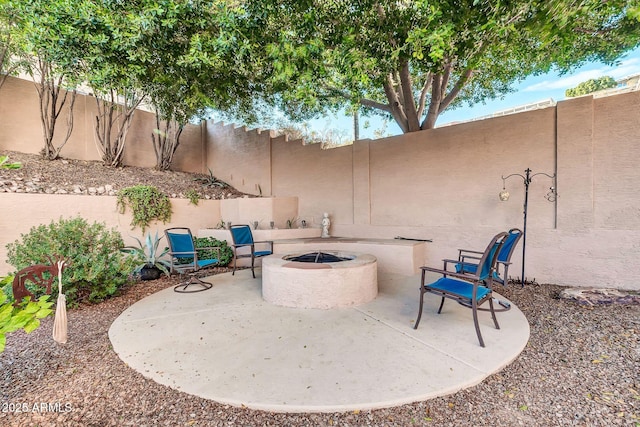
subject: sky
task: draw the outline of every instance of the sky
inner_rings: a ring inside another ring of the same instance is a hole
[[[463,105],[455,109],[442,113],[438,119],[436,126],[440,126],[452,122],[463,121],[492,114],[507,109],[531,103],[552,99],[557,102],[565,99],[565,90],[574,87],[587,80],[604,76],[610,76],[617,80],[624,77],[640,73],[640,47],[621,57],[616,65],[610,66],[600,63],[589,63],[568,74],[560,75],[556,72],[530,77],[515,85],[516,91],[505,95],[503,99],[488,100],[483,104],[477,104],[471,107]],[[351,117],[326,116],[309,122],[313,129],[320,130],[339,128],[340,134],[349,139],[353,139],[353,123]],[[361,118],[360,139],[373,138],[374,131],[383,127],[382,119],[374,117]],[[390,121],[386,127],[385,135],[397,135],[401,133],[399,127]],[[366,120],[370,121],[369,129],[362,129],[362,123]]]

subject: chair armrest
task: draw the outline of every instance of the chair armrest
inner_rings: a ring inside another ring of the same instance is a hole
[[[232,244],[229,246],[235,247],[239,247],[252,246],[255,244],[251,243],[245,243],[241,244]]]
[[[167,253],[172,256],[179,255],[192,255],[196,253],[195,251],[190,251],[172,252],[171,251]]]
[[[464,254],[460,256],[459,261],[459,262],[471,264],[465,261],[468,259],[475,260],[477,265],[481,258],[474,255],[468,255]]]
[[[273,249],[273,241],[254,241],[254,245],[257,244],[268,244],[270,247],[272,251]]]
[[[459,254],[466,253],[475,254],[479,254],[481,255],[485,253],[482,251],[471,250],[465,249],[458,249],[459,253]]]
[[[431,267],[425,266],[420,267],[424,274],[425,271],[433,272],[441,274],[444,276],[450,276],[458,278],[469,281],[478,281],[480,280],[478,276],[470,274],[458,273]]]
[[[446,270],[447,270],[448,264],[457,264],[461,261],[458,260],[448,259],[443,259],[443,269]]]

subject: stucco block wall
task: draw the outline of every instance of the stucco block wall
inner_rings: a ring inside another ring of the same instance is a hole
[[[0,149],[38,154],[44,145],[42,129],[39,113],[39,101],[33,82],[27,80],[9,77],[0,91]],[[84,160],[100,160],[100,155],[96,145],[95,128],[95,118],[97,114],[95,97],[78,94],[74,106],[73,130],[70,138],[61,151],[62,157]],[[148,167],[154,167],[156,162],[151,136],[156,126],[155,115],[143,110],[136,110],[127,136],[123,161],[125,165]],[[173,169],[201,173],[206,172],[206,136],[203,131],[203,125],[188,124],[183,131],[180,144],[174,156]],[[57,121],[54,142],[55,147],[60,146],[66,135],[68,110],[66,106]]]
[[[205,124],[207,147],[206,163],[216,177],[226,182],[241,191],[250,194],[267,196],[272,194],[271,181],[271,139],[270,132],[255,130],[247,131],[245,127],[237,128],[232,125],[227,125],[210,121]]]
[[[635,92],[614,97],[594,99],[596,114],[594,114],[593,179],[594,203],[594,227],[613,230],[640,230],[640,184],[638,171],[640,164],[640,99]]]
[[[282,137],[273,139],[271,156],[272,172],[272,195],[280,197],[286,197],[297,196],[299,201],[299,219],[304,219],[311,225],[319,226],[324,212],[329,213],[333,223],[353,224],[354,216],[353,191],[353,150],[350,145],[329,150],[322,150],[319,144],[304,145],[299,141],[288,141]]]
[[[521,219],[521,202],[524,198],[522,181],[519,177],[507,180],[507,187],[512,196],[508,203],[500,203],[498,194],[502,187],[501,174],[522,173],[529,166],[535,172],[543,171],[552,174],[555,168],[554,161],[555,144],[553,127],[549,121],[550,111],[540,110],[530,115],[524,121],[513,116],[507,116],[492,120],[473,122],[465,126],[452,126],[414,133],[400,138],[390,138],[371,144],[371,225],[434,226],[468,227],[481,226],[500,226],[519,223]],[[552,227],[554,223],[554,206],[542,199],[542,203],[530,203],[531,223],[544,227]],[[544,187],[530,188],[532,201],[545,194]]]
[[[139,228],[132,229],[130,225],[132,217],[129,209],[123,215],[117,211],[116,197],[106,196],[27,194],[23,193],[1,193],[2,214],[0,216],[0,277],[14,270],[6,261],[6,244],[19,240],[21,234],[26,233],[34,226],[51,223],[62,218],[82,217],[90,223],[97,222],[105,223],[108,228],[114,228],[120,232],[126,244],[136,244],[133,236],[142,240],[143,234]],[[164,234],[164,229],[172,227],[190,227],[194,236],[199,229],[212,228],[220,221],[220,200],[200,200],[198,206],[191,205],[187,199],[171,199],[173,213],[169,223],[154,222],[146,232]]]

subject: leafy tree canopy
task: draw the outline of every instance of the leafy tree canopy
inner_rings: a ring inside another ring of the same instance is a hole
[[[562,0],[514,1],[483,0],[445,1],[414,0],[385,2],[370,0],[247,0],[247,34],[250,39],[263,41],[254,48],[254,59],[261,68],[255,72],[265,92],[256,92],[259,102],[277,106],[293,119],[308,119],[328,109],[336,110],[345,107],[390,115],[404,132],[433,128],[440,113],[461,102],[476,103],[511,91],[512,84],[530,75],[549,71],[553,68],[565,72],[588,61],[599,60],[610,64],[626,51],[638,45],[640,38],[637,1]]]
[[[612,77],[608,76],[602,77],[588,80],[577,85],[576,87],[567,89],[564,96],[571,97],[576,97],[589,94],[604,89],[613,88],[617,86],[617,82]]]

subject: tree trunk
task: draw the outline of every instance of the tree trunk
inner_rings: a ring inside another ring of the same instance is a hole
[[[102,160],[105,166],[116,167],[121,166],[124,154],[126,138],[129,129],[136,109],[142,101],[143,97],[139,96],[133,91],[124,91],[122,103],[118,102],[118,94],[115,90],[111,89],[102,98],[96,95],[97,111],[95,127],[96,145]]]
[[[180,138],[184,125],[179,123],[173,118],[168,120],[160,121],[159,114],[156,110],[156,128],[151,136],[154,150],[156,157],[156,169],[161,170],[169,170],[172,164],[174,155],[180,143]]]
[[[64,75],[56,77],[52,76],[51,64],[44,60],[38,59],[37,61],[36,70],[39,74],[39,82],[33,81],[39,98],[40,115],[44,141],[44,147],[41,153],[44,158],[50,160],[54,160],[58,158],[61,150],[68,141],[71,135],[73,128],[73,109],[75,102],[76,94],[75,90],[71,92],[71,97],[68,107],[67,132],[63,142],[57,148],[53,142],[57,120],[66,103],[69,92],[65,90],[63,96],[61,97],[62,84],[64,80]]]

